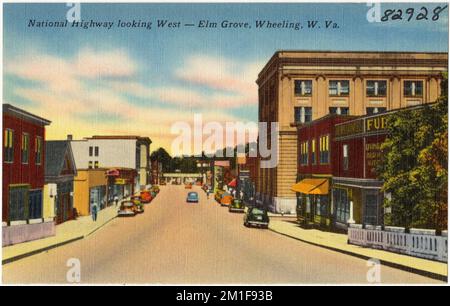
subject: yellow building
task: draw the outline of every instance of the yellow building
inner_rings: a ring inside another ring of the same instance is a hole
[[[77,169],[78,172],[74,180],[74,207],[77,211],[78,215],[83,216],[90,215],[93,204],[97,204],[100,209],[106,207],[107,201],[107,183],[108,181],[106,173],[107,169],[98,168],[96,169]]]
[[[55,217],[55,205],[53,197],[50,196],[50,188],[48,184],[45,184],[43,190],[43,218],[46,219],[52,219],[52,221]]]
[[[440,93],[441,74],[447,71],[448,53],[388,52],[337,52],[315,51],[280,51],[275,53],[259,74],[257,81],[259,89],[259,122],[279,122],[278,136],[279,148],[278,156],[279,160],[276,168],[266,169],[259,169],[258,180],[256,184],[257,197],[273,211],[295,212],[296,199],[291,187],[296,181],[298,158],[296,124],[311,121],[331,113],[354,115],[371,114],[435,101]]]

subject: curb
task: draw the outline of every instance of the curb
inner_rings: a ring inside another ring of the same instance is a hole
[[[97,231],[105,226],[113,220],[117,218],[117,215],[113,217],[112,218],[101,225],[90,232],[84,235],[83,238],[85,238],[91,235]]]
[[[378,259],[383,265],[402,270],[408,272],[431,278],[437,280],[445,282],[449,281],[448,280],[448,276],[415,268],[400,264],[384,260]],[[280,232],[274,229],[269,227],[269,230],[273,232],[305,243],[337,252],[355,257],[366,260],[373,259],[373,257],[368,256],[360,254],[321,244],[313,242],[296,237]]]
[[[31,251],[27,253],[25,253],[2,260],[2,265],[3,265],[34,255],[62,246],[82,239],[86,236],[81,235],[77,237],[58,243],[45,247]]]
[[[47,251],[67,244],[86,238],[105,226],[106,225],[117,217],[118,216],[114,216],[114,217],[104,223],[92,231],[86,234],[78,236],[74,238],[69,239],[65,241],[61,242],[51,245],[25,253],[15,256],[2,260],[2,265],[5,265],[24,258],[28,257]]]

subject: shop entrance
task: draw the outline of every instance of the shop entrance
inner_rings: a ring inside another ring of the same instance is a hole
[[[363,194],[364,212],[364,224],[369,225],[383,225],[382,205],[383,197],[381,193],[377,190],[364,190]]]

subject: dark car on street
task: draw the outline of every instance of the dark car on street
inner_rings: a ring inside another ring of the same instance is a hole
[[[249,207],[247,211],[244,216],[244,226],[249,227],[251,226],[263,228],[267,229],[269,225],[269,217],[267,211],[267,210],[261,208],[253,207]]]

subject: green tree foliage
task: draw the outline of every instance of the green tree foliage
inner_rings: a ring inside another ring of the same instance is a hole
[[[443,95],[438,99],[437,103],[420,108],[401,110],[389,116],[388,121],[388,137],[382,146],[383,154],[382,161],[378,169],[379,177],[384,181],[383,190],[391,195],[389,199],[385,199],[385,206],[391,208],[391,213],[386,216],[385,224],[410,228],[414,227],[435,229],[439,231],[447,228],[447,184],[448,180],[447,165],[448,153],[447,149],[448,125],[448,102],[447,91],[443,89]]]
[[[237,147],[228,149],[234,152],[233,157],[226,157],[226,148],[222,149],[215,153],[218,155],[222,155],[224,157],[208,157],[203,151],[201,157],[191,156],[179,156],[171,157],[169,153],[165,149],[161,147],[151,153],[150,158],[153,161],[157,160],[158,162],[162,163],[162,167],[163,171],[167,173],[172,172],[179,171],[183,173],[194,173],[198,172],[197,166],[197,162],[200,158],[205,161],[224,160],[229,160],[232,167],[235,167],[237,151]],[[244,148],[245,152],[248,153],[250,149],[250,144],[246,144]],[[251,144],[255,147],[255,142]]]
[[[165,149],[160,147],[161,148],[159,148],[151,153],[150,157],[151,161],[157,161],[162,164],[162,168],[163,172],[170,172],[170,167],[172,158],[170,155]]]

